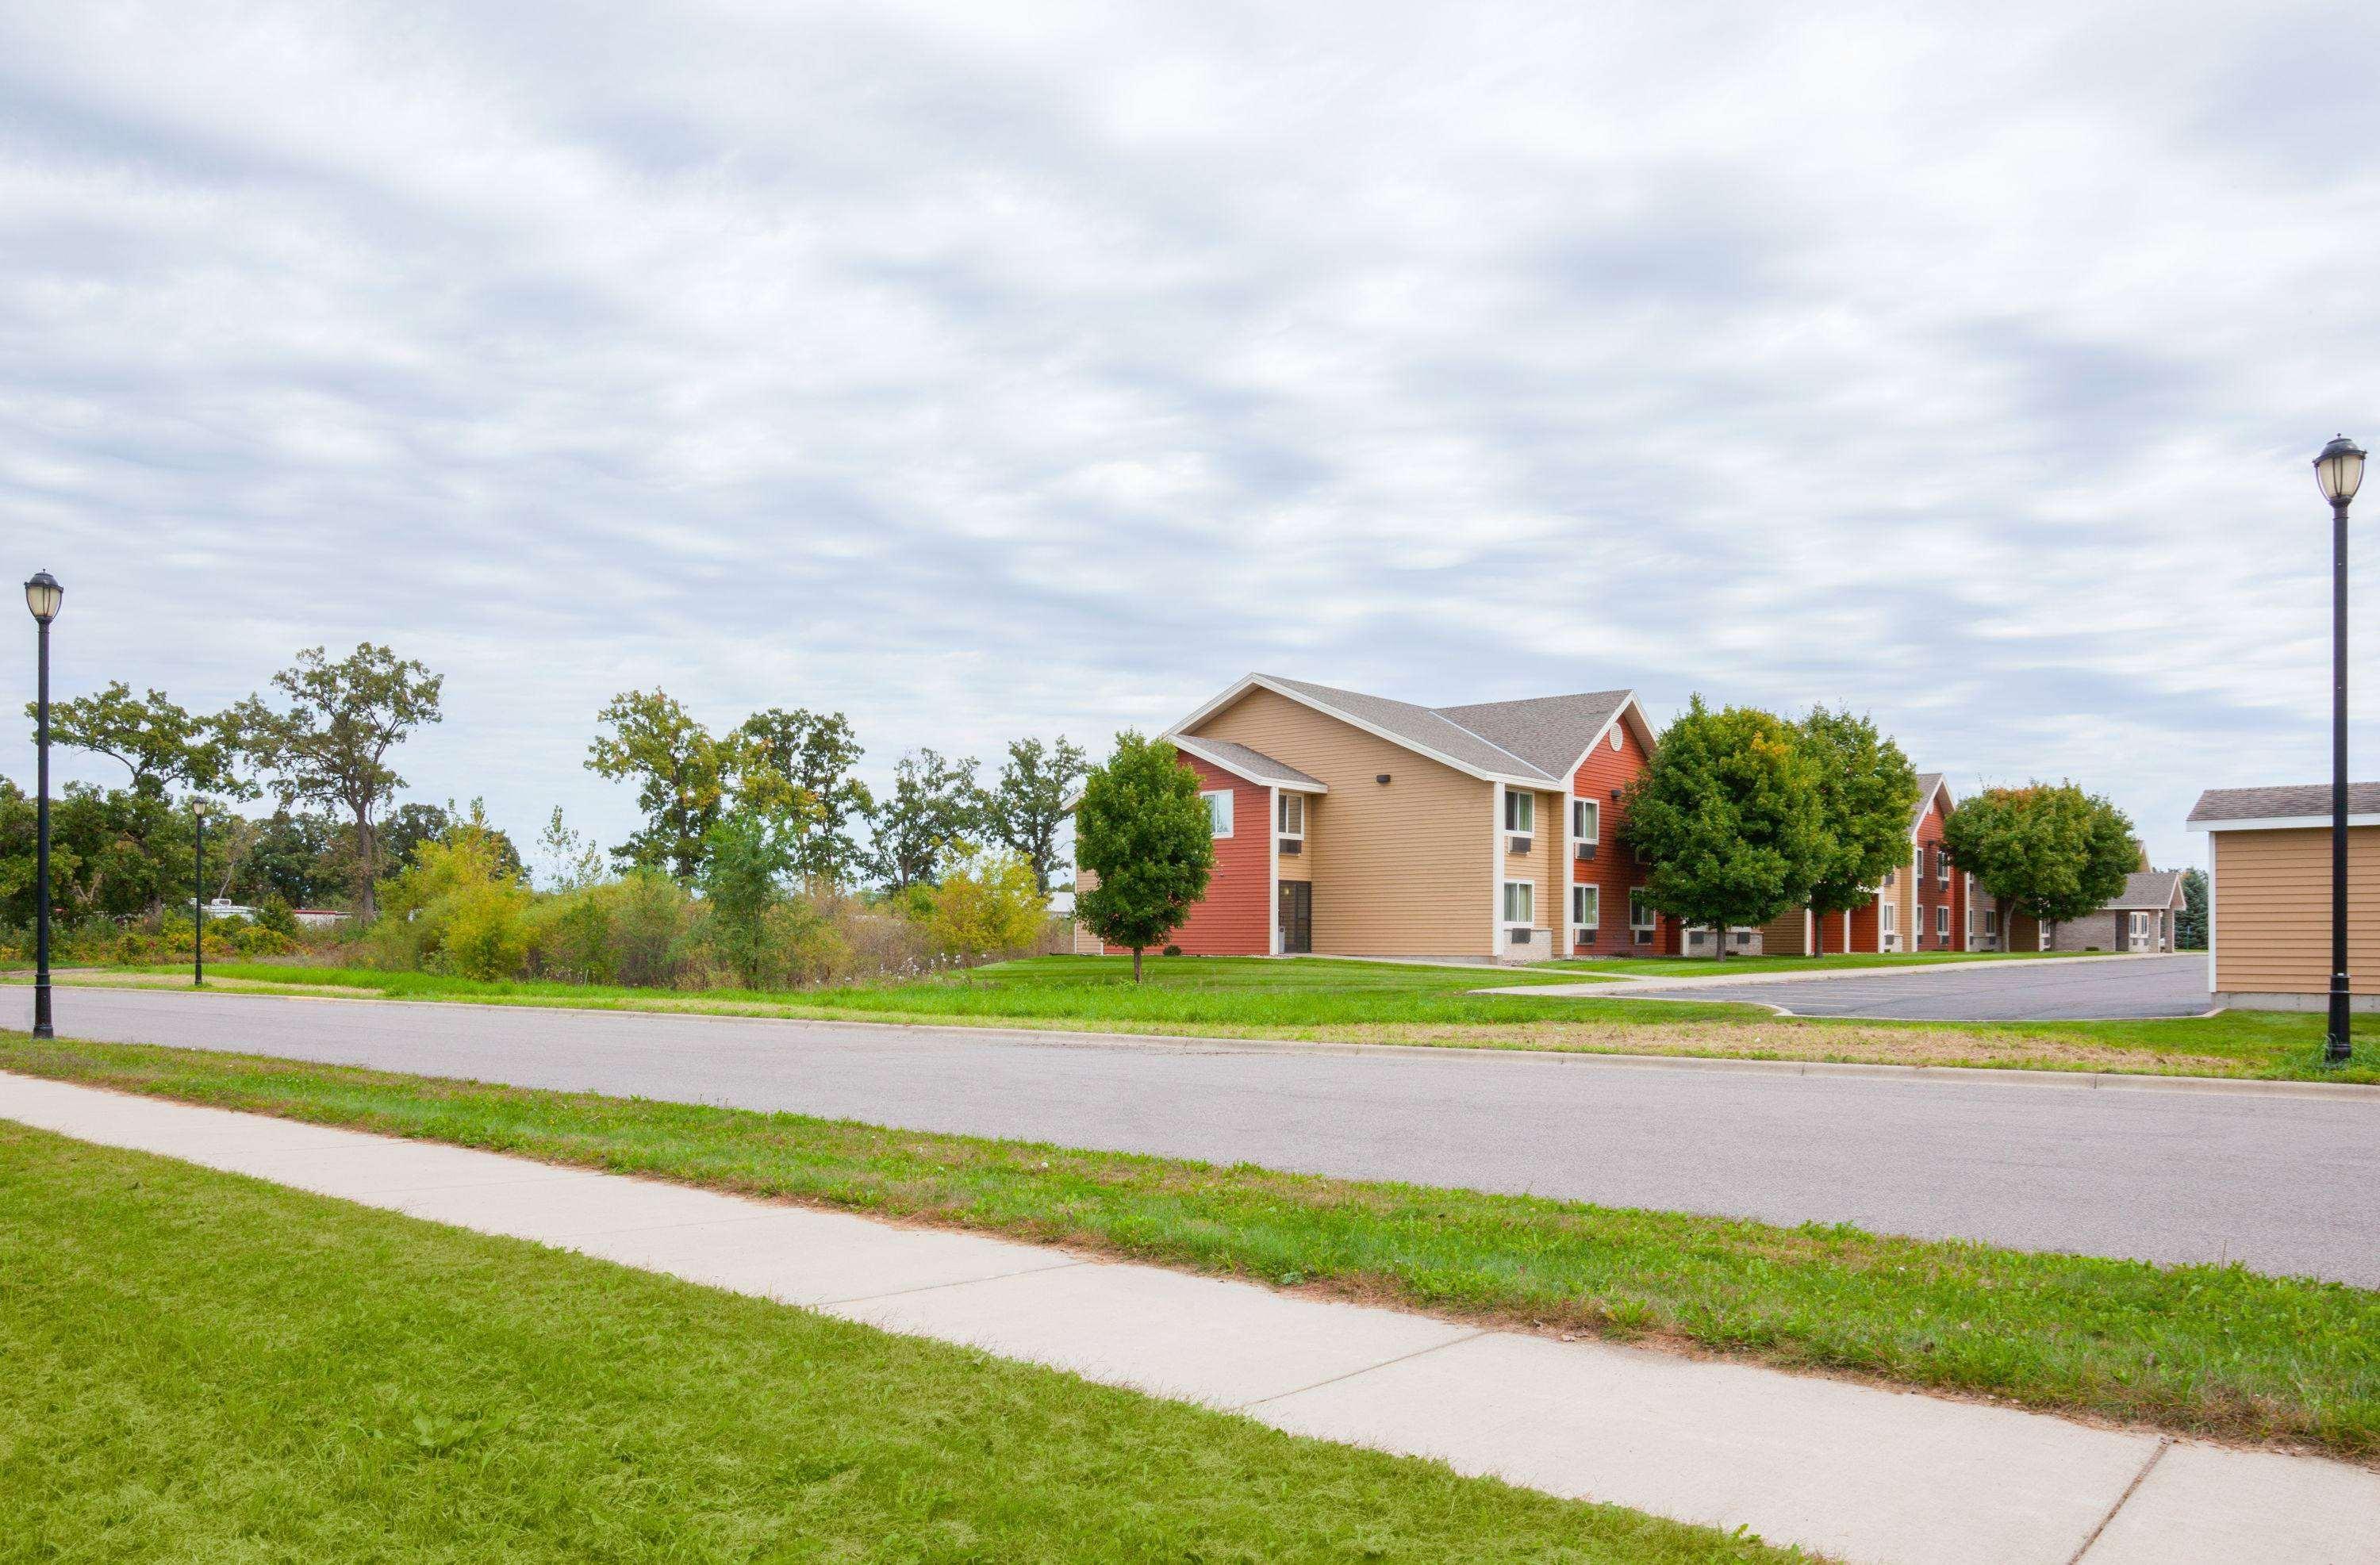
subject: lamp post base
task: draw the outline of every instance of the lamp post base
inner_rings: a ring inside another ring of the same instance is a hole
[[[50,986],[45,974],[35,985],[33,1016],[30,1036],[37,1039],[55,1039],[53,1027]]]

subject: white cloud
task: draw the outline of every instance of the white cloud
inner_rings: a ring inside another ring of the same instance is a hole
[[[2380,117],[2351,72],[2380,28],[2349,7],[1992,8],[703,6],[649,15],[559,6],[254,4],[17,7],[0,27],[0,486],[22,558],[67,580],[60,692],[119,677],[209,705],[255,689],[299,645],[384,639],[447,672],[450,718],[404,756],[419,795],[473,795],[525,831],[556,801],[615,837],[629,802],[578,767],[596,706],[620,687],[663,685],[722,724],[762,703],[848,710],[880,770],[907,746],[990,754],[1009,736],[1162,724],[1252,666],[1443,702],[1630,684],[1652,700],[1850,701],[1961,780],[2077,775],[2131,807],[2162,859],[2194,853],[2178,820],[2198,786],[2321,776],[2326,734],[2326,528],[2305,464],[2334,428],[2372,425],[2380,178],[2333,151],[2370,144]],[[0,702],[30,694],[21,658],[0,667]]]

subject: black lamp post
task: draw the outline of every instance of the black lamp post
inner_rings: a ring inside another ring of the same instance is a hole
[[[194,832],[193,889],[194,933],[193,961],[194,964],[193,987],[203,987],[203,932],[205,911],[203,846],[205,811],[202,803],[193,801],[192,807]]]
[[[2349,827],[2347,609],[2348,596],[2348,511],[2361,482],[2366,453],[2341,434],[2327,444],[2314,461],[2319,489],[2332,507],[2334,521],[2334,645],[2332,909],[2332,962],[2325,1063],[2346,1064],[2351,1054],[2348,938]]]
[[[53,1038],[50,967],[51,895],[49,867],[49,630],[62,601],[62,586],[45,571],[39,571],[25,583],[26,602],[38,625],[37,746],[36,962],[32,1036],[37,1038]]]

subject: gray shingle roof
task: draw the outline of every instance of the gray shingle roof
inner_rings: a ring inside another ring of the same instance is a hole
[[[1194,735],[1176,735],[1172,740],[1178,747],[1192,751],[1254,781],[1327,792],[1326,784],[1298,770],[1242,744]]]
[[[1435,709],[1438,713],[1528,762],[1536,770],[1551,778],[1562,778],[1631,694],[1624,689]]]
[[[1912,810],[1911,829],[1913,832],[1922,824],[1930,805],[1944,780],[1945,773],[1922,772],[1917,774],[1919,788],[1918,799]]]
[[[2316,784],[2205,790],[2187,819],[2191,823],[2271,819],[2328,818],[2333,805],[2328,783]],[[2380,814],[2380,782],[2350,784],[2349,808],[2351,815]]]
[[[1418,746],[1485,771],[1524,777],[1559,786],[1555,771],[1536,764],[1440,711],[1389,698],[1268,674],[1270,682]],[[1557,770],[1584,750],[1591,730],[1564,760],[1553,763]]]
[[[2131,873],[2123,892],[2104,905],[2107,910],[2117,911],[2166,909],[2174,905],[2183,875],[2181,870],[2149,870]]]

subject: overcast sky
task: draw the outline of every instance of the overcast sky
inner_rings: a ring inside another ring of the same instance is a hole
[[[2199,788],[2327,776],[2328,525],[2308,462],[2335,431],[2380,437],[2380,32],[2370,6],[1761,6],[722,5],[128,4],[0,2],[0,491],[13,565],[63,579],[56,693],[121,678],[208,709],[255,690],[300,646],[383,641],[446,673],[446,721],[399,753],[415,798],[480,795],[524,843],[554,804],[613,843],[632,824],[630,793],[582,770],[596,710],[614,690],[662,685],[722,728],[765,704],[846,710],[879,779],[906,746],[992,755],[1012,736],[1163,726],[1252,668],[1439,705],[1626,685],[1663,722],[1690,694],[1791,710],[1819,700],[1866,710],[1955,785],[2075,777],[2131,810],[2162,863],[2202,860],[2180,821]],[[2365,613],[2359,708],[2367,758],[2380,738],[2380,613]],[[30,698],[31,627],[23,622],[0,702]]]

